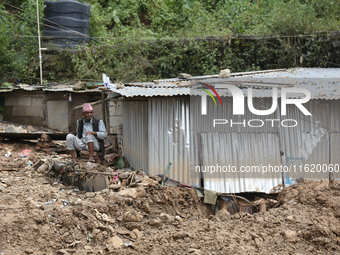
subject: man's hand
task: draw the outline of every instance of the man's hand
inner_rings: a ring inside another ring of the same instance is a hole
[[[85,134],[85,136],[90,135],[98,136],[97,135],[97,133],[93,131],[87,131]]]

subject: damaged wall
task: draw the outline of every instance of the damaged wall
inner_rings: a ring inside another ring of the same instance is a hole
[[[47,127],[53,129],[57,129],[61,131],[75,133],[76,131],[76,120],[82,117],[82,110],[72,110],[77,106],[87,102],[93,102],[101,99],[101,92],[71,92],[72,98],[71,102],[68,101],[69,91],[35,91],[15,90],[11,92],[0,93],[0,98],[4,103],[3,120],[19,124],[36,126],[41,127]],[[94,106],[94,108],[96,117],[102,118],[102,107],[101,104]]]
[[[108,102],[108,127],[107,129],[109,134],[123,135],[123,101],[121,100],[115,100],[113,99]]]
[[[4,106],[3,120],[16,123],[35,126],[40,126],[47,127],[47,122],[46,115],[47,117],[46,100],[46,92],[40,91],[14,91],[12,92],[2,93],[1,97],[4,97]]]

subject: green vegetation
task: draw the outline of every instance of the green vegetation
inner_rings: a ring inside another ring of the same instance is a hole
[[[156,78],[175,77],[179,71],[199,75],[218,73],[220,69],[229,68],[233,71],[243,71],[301,66],[338,66],[339,62],[336,56],[334,47],[325,38],[324,34],[340,30],[340,1],[328,0],[211,0],[207,1],[193,0],[83,0],[79,2],[91,4],[90,36],[98,38],[79,50],[68,50],[58,53],[58,67],[44,67],[46,81],[59,81],[76,78],[91,79],[100,79],[102,71],[119,81],[138,80],[144,81]],[[38,83],[38,66],[31,66],[32,61],[37,61],[38,46],[35,0],[13,0],[0,4],[0,52],[0,83],[9,82],[19,78],[23,79],[28,83]],[[41,19],[43,18],[43,1],[39,0]],[[250,38],[234,36],[240,34],[254,37]],[[24,9],[18,10],[8,4]]]

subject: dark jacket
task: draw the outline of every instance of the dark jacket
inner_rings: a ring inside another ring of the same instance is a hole
[[[82,138],[83,130],[83,118],[78,120],[78,131],[77,129],[78,138],[80,139]],[[95,132],[99,132],[99,123],[101,119],[100,119],[93,117],[92,120],[93,120],[92,125],[93,123],[93,131]],[[99,139],[97,138],[100,147],[100,151],[102,155],[103,158],[105,154],[104,140]]]

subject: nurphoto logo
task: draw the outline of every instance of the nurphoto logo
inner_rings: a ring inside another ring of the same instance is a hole
[[[245,115],[245,96],[242,90],[238,87],[234,85],[229,85],[219,84],[215,85],[215,88],[205,83],[199,83],[205,87],[203,88],[199,88],[207,93],[201,95],[201,115],[207,115],[207,94],[212,98],[217,107],[217,103],[212,94],[206,89],[209,89],[216,95],[222,107],[221,98],[215,89],[227,89],[231,92],[233,100],[233,115]],[[311,93],[307,89],[301,88],[294,88],[290,87],[281,89],[281,116],[287,116],[287,105],[295,105],[304,115],[308,116],[313,115],[302,105],[311,99]],[[278,88],[272,88],[272,103],[271,108],[263,110],[255,109],[253,102],[253,91],[251,87],[247,87],[247,105],[250,112],[255,115],[261,116],[270,115],[276,111],[278,104]],[[252,119],[247,122],[249,127],[262,127],[266,121],[272,123],[272,127],[274,127],[274,122],[279,121],[283,127],[294,127],[297,125],[297,121],[293,119],[285,119],[280,121],[280,119]],[[226,124],[230,122],[231,127],[236,124],[246,126],[246,119],[242,122],[233,122],[232,120],[228,121],[227,119],[214,119],[213,126]],[[301,93],[306,96],[303,98],[287,98],[288,93]]]

